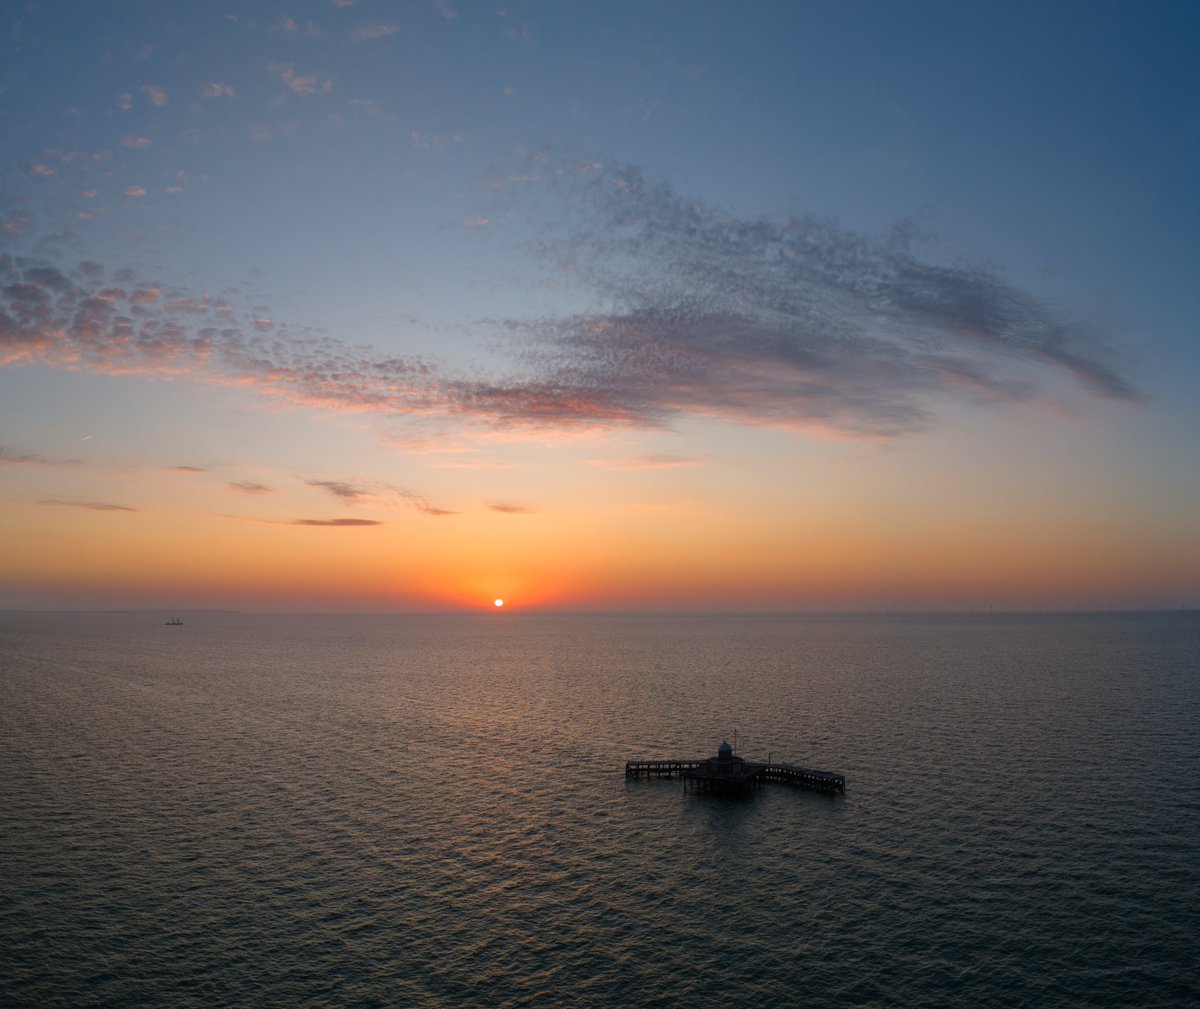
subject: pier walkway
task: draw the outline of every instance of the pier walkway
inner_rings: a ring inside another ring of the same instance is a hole
[[[845,792],[845,775],[778,762],[750,762],[734,756],[727,743],[723,743],[716,758],[688,760],[627,760],[625,767],[626,779],[659,778],[681,778],[685,784],[701,791],[742,792],[755,790],[764,782],[774,782],[831,794]]]

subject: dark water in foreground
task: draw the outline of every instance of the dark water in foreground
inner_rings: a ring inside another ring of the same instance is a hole
[[[445,617],[272,617],[196,614],[176,629],[149,615],[0,615],[0,1003],[6,1006],[1040,1006],[1179,1006],[1200,1004],[1200,619],[1196,614],[954,617],[540,617],[514,613]],[[679,782],[625,782],[625,758],[705,755],[736,728],[741,752],[845,772],[849,791],[835,798],[770,786],[749,802],[685,795]]]

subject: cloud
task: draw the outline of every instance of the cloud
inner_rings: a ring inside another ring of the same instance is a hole
[[[488,502],[487,506],[490,510],[505,514],[536,514],[536,510],[527,506],[521,505],[516,503],[501,501]]]
[[[284,85],[295,94],[306,96],[314,94],[319,90],[328,91],[332,89],[332,81],[328,79],[321,81],[317,75],[305,75],[297,74],[292,63],[271,63],[268,68],[276,74]]]
[[[99,502],[82,502],[47,499],[37,502],[41,505],[68,507],[107,512],[136,512],[140,509],[116,504]]]
[[[421,150],[426,150],[445,151],[445,139],[438,136],[431,136],[422,132],[413,130],[409,133],[410,138],[410,142],[414,149]]]
[[[352,504],[358,503],[365,498],[372,498],[376,496],[371,492],[342,481],[318,480],[309,480],[305,482],[310,486],[321,489],[342,500]]]
[[[168,98],[166,89],[163,86],[146,84],[142,86],[141,91],[146,94],[152,104],[156,107],[165,107],[168,103]]]
[[[377,505],[381,503],[402,504],[426,514],[439,517],[453,515],[455,512],[434,506],[424,497],[412,491],[387,484],[378,484],[371,488],[362,487],[344,481],[328,480],[306,480],[308,485],[325,491],[351,505],[359,504],[368,500]]]
[[[125,135],[121,141],[121,145],[128,148],[139,149],[143,149],[151,146],[153,142],[149,138],[130,135]]]
[[[614,471],[634,471],[652,469],[687,467],[708,465],[709,460],[699,457],[664,454],[652,454],[626,459],[605,459],[591,460],[591,465]]]
[[[230,488],[245,494],[260,495],[275,493],[274,488],[258,483],[246,481],[229,482]]]
[[[853,232],[834,221],[805,215],[779,221],[736,217],[647,179],[640,170],[591,163],[551,167],[552,190],[571,210],[571,227],[550,232],[541,249],[546,259],[568,264],[572,275],[592,291],[599,307],[589,313],[507,323],[528,377],[521,389],[539,394],[523,403],[516,387],[496,391],[496,415],[536,422],[594,420],[659,426],[680,415],[870,437],[901,435],[932,424],[940,399],[1014,403],[1037,401],[1057,375],[1069,375],[1095,396],[1128,401],[1140,399],[1098,334],[1062,318],[1040,301],[983,267],[926,261],[917,255],[911,229],[899,227],[878,239]]]
[[[306,526],[337,527],[379,526],[385,523],[374,520],[346,518],[337,518],[335,519],[296,519],[288,524]]]
[[[348,32],[347,36],[352,43],[359,43],[375,40],[393,35],[400,30],[400,25],[395,23],[379,24],[361,28]]]
[[[411,491],[398,488],[391,488],[391,490],[410,506],[425,514],[437,517],[444,517],[458,514],[453,511],[434,506],[426,498]]]
[[[445,373],[437,362],[297,332],[265,305],[243,307],[118,271],[107,286],[104,275],[0,253],[0,365],[26,363],[120,374],[173,375],[253,388],[266,396],[309,407],[373,413],[382,419],[513,432],[583,432],[620,427],[666,429],[688,417],[871,439],[895,437],[930,427],[948,405],[965,402],[1009,406],[1040,403],[1061,393],[1064,378],[1097,397],[1136,403],[1140,395],[1099,333],[1069,320],[992,270],[922,257],[910,227],[872,238],[830,220],[803,215],[775,221],[737,216],[683,196],[631,168],[555,164],[543,158],[532,171],[508,173],[499,184],[531,216],[546,216],[537,256],[592,293],[593,309],[584,313],[482,321],[476,329],[508,352],[505,371]],[[624,463],[628,468],[697,464],[665,456]]]
[[[187,465],[179,465],[168,468],[172,471],[183,474],[200,474],[209,472],[207,468]]]
[[[236,91],[233,86],[216,82],[211,82],[203,88],[202,93],[204,97],[213,98],[232,98],[236,96]]]
[[[21,453],[4,445],[0,444],[0,466],[17,465],[70,466],[81,464],[81,460],[71,459],[56,459],[32,453]]]

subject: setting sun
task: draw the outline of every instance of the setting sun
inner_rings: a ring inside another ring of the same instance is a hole
[[[494,605],[496,608],[500,608],[504,606],[504,600],[499,598],[494,600]]]

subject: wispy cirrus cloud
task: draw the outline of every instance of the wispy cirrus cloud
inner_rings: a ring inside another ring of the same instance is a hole
[[[633,471],[657,469],[702,466],[709,464],[708,458],[658,453],[623,459],[600,459],[590,460],[591,465],[614,471]]]
[[[187,475],[192,475],[203,474],[209,472],[208,468],[189,465],[168,466],[169,471]]]
[[[244,494],[255,495],[265,495],[275,493],[275,489],[269,486],[260,483],[248,481],[238,481],[227,484],[230,488]]]
[[[435,506],[427,498],[410,490],[387,484],[377,484],[367,487],[345,481],[333,480],[306,480],[308,485],[325,491],[350,505],[356,505],[368,502],[378,507],[386,507],[399,504],[433,516],[447,516],[455,514],[455,512]]]
[[[493,501],[487,503],[488,510],[504,514],[523,515],[537,513],[536,509],[522,504],[506,501]]]
[[[33,453],[23,453],[4,445],[0,444],[0,467],[20,465],[53,466],[74,466],[81,465],[81,460],[73,459],[57,459]]]
[[[61,507],[66,507],[106,512],[139,512],[137,508],[117,504],[100,502],[73,501],[53,499],[44,499],[37,502],[41,505]]]
[[[324,480],[309,480],[305,482],[310,486],[320,489],[348,503],[356,504],[366,499],[376,497],[373,493],[367,490],[342,481]]]
[[[456,512],[435,506],[424,497],[414,492],[398,488],[392,488],[393,492],[408,505],[425,514],[437,517],[453,516]]]
[[[336,518],[332,519],[296,519],[287,524],[302,526],[331,527],[366,527],[383,525],[383,522],[376,520],[345,518]]]

